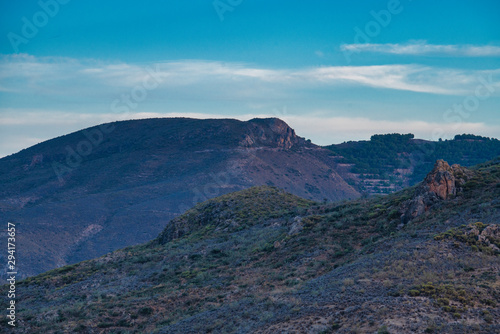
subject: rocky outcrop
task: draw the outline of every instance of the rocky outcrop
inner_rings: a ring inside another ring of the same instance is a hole
[[[270,127],[273,132],[277,135],[276,142],[278,146],[283,148],[288,149],[298,142],[298,138],[296,135],[294,130],[290,127],[283,121],[279,119],[273,119],[270,123]]]
[[[500,252],[498,245],[500,245],[500,229],[498,225],[489,225],[481,229],[484,225],[481,223],[478,223],[469,225],[470,229],[465,235],[471,235],[477,237],[478,242],[482,243],[490,248],[495,252]]]
[[[455,164],[450,167],[448,163],[443,160],[437,160],[433,170],[426,177],[423,184],[424,192],[434,193],[438,198],[445,200],[457,194],[457,192],[461,192],[464,184],[468,178],[472,174],[468,169]]]
[[[302,218],[298,216],[297,215],[294,219],[292,224],[288,233],[289,237],[290,235],[294,235],[300,233],[303,229],[303,225]]]
[[[265,146],[284,149],[289,149],[298,144],[306,141],[302,138],[297,136],[292,128],[285,122],[277,118],[268,118],[266,119],[253,119],[248,122],[250,129],[249,134],[244,134],[243,138],[240,142],[240,146],[246,147],[261,146]]]
[[[432,171],[426,177],[422,183],[416,189],[413,197],[402,204],[400,209],[401,217],[401,222],[404,224],[428,211],[434,205],[443,200],[447,200],[455,196],[461,192],[465,183],[473,174],[473,172],[464,167],[455,164],[451,166],[443,160],[437,160]]]

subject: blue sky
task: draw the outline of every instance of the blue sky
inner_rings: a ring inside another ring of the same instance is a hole
[[[337,143],[347,140],[367,139],[374,133],[409,132],[426,139],[450,138],[459,133],[473,133],[500,138],[500,3],[496,1],[428,1],[424,0],[346,1],[193,0],[189,1],[99,1],[51,0],[15,2],[0,0],[0,158],[41,141],[89,126],[112,120],[172,116],[249,118],[271,116],[283,118],[301,135],[319,144]]]

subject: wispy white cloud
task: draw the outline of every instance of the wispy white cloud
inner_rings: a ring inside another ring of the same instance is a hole
[[[461,57],[500,57],[500,46],[490,45],[449,45],[429,44],[425,41],[413,41],[405,44],[394,43],[380,44],[367,43],[361,44],[345,44],[341,45],[341,50],[358,53],[363,52],[380,53],[400,55],[411,55],[415,56],[424,55]]]
[[[337,66],[290,69],[270,69],[239,63],[190,60],[144,65],[121,63],[107,63],[95,60],[79,60],[68,58],[39,58],[28,55],[0,56],[0,142],[0,156],[12,153],[31,144],[101,123],[119,120],[158,117],[230,118],[245,120],[258,116],[278,106],[293,105],[295,116],[279,113],[266,115],[284,118],[302,135],[320,144],[328,144],[352,139],[369,138],[373,133],[400,132],[412,132],[421,137],[431,138],[431,129],[441,129],[452,136],[457,133],[470,132],[491,136],[500,133],[498,126],[478,122],[479,113],[471,114],[470,123],[460,123],[463,129],[456,129],[449,124],[428,123],[425,119],[436,119],[432,113],[441,113],[452,104],[462,102],[466,96],[474,96],[481,78],[488,78],[488,89],[482,89],[479,93],[491,92],[492,98],[481,103],[481,115],[496,113],[494,104],[500,94],[499,69],[486,71],[443,68],[417,65]],[[113,112],[112,102],[128,94],[152,74],[147,71],[152,71],[162,81],[137,108],[124,108],[125,112]],[[382,107],[394,110],[400,106],[390,104],[392,98],[402,91],[428,94],[424,96],[413,96],[411,101],[419,101],[418,105],[404,105],[396,119],[381,121],[368,118],[340,117],[350,116],[352,109],[362,116],[375,117]],[[362,95],[370,89],[384,90],[385,100],[376,101],[379,91],[367,98]],[[323,107],[332,109],[316,117],[312,111]],[[337,101],[347,87],[352,88],[342,102]],[[420,108],[427,116],[415,116]],[[451,103],[443,106],[443,98]],[[356,106],[349,106],[352,102],[361,103]]]
[[[436,94],[458,94],[466,91],[464,81],[460,80],[461,84],[457,85],[458,77],[466,77],[471,83],[474,79],[472,73],[465,73],[459,70],[439,69],[416,65],[384,65],[380,66],[337,67],[328,67],[312,70],[306,75],[313,79],[325,83],[342,82],[363,85],[372,87]]]
[[[315,55],[321,58],[324,58],[325,56],[324,52],[320,50],[316,50],[318,51],[315,51]]]
[[[238,99],[259,99],[273,97],[292,97],[300,90],[321,87],[331,89],[347,86],[358,87],[367,87],[435,94],[459,95],[469,93],[474,90],[479,76],[500,73],[500,69],[485,71],[440,68],[418,65],[346,66],[338,66],[292,69],[267,69],[240,63],[191,60],[158,63],[151,66],[141,66],[134,64],[109,64],[91,60],[81,61],[68,58],[37,58],[28,55],[2,56],[0,62],[0,92],[9,93],[27,93],[45,97],[58,96],[94,99],[113,96],[142,83],[154,72],[155,77],[162,79],[162,83],[158,90],[178,97],[203,98],[211,100]]]

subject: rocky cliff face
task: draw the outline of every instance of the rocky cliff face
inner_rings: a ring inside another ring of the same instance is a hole
[[[404,224],[426,212],[432,206],[440,201],[449,199],[455,196],[462,191],[463,186],[468,179],[473,175],[473,172],[466,168],[458,165],[450,165],[443,160],[437,160],[433,169],[415,191],[415,196],[411,199],[404,202],[400,208],[401,218],[401,222]]]
[[[273,119],[270,123],[270,127],[272,131],[276,134],[276,142],[278,146],[286,149],[290,149],[293,145],[299,143],[299,137],[296,136],[295,131],[291,128],[283,121],[279,119]]]
[[[457,192],[461,192],[463,186],[466,181],[472,174],[468,169],[455,164],[450,167],[448,163],[442,160],[438,160],[435,165],[433,170],[426,177],[423,184],[423,191],[434,194],[441,199],[445,200],[457,194]]]
[[[249,128],[249,133],[245,134],[244,137],[240,143],[240,146],[247,147],[254,147],[263,145],[283,149],[289,149],[296,145],[305,143],[304,139],[296,135],[294,130],[287,125],[284,121],[276,118],[271,118],[267,119],[253,119],[248,122]]]

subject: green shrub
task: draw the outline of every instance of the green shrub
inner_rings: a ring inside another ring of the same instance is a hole
[[[138,311],[138,313],[139,315],[144,316],[151,315],[153,313],[153,309],[150,307],[144,307],[142,308]]]
[[[377,334],[389,334],[389,333],[388,329],[386,325],[383,325],[377,332]]]

